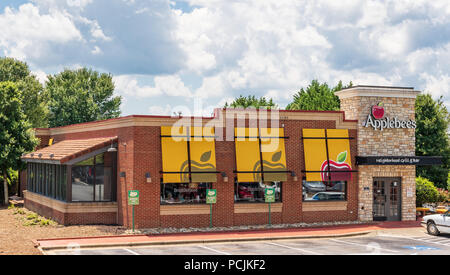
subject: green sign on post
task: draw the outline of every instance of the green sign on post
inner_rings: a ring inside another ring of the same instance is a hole
[[[275,189],[271,188],[266,188],[265,191],[265,202],[268,203],[274,203],[275,201]]]
[[[129,190],[128,193],[128,204],[131,205],[139,205],[139,191],[137,190]]]
[[[206,203],[209,204],[215,204],[217,201],[217,193],[216,189],[207,189]]]
[[[210,228],[212,228],[212,204],[216,204],[217,200],[217,190],[215,189],[207,189],[206,192],[206,203],[209,204],[210,204]]]
[[[128,193],[128,205],[131,205],[132,207],[132,219],[133,233],[135,230],[135,218],[134,209],[135,205],[139,205],[139,191],[137,190],[129,190]]]
[[[269,225],[271,225],[271,203],[274,203],[275,201],[275,189],[273,188],[266,188],[265,191],[265,202],[269,204]]]

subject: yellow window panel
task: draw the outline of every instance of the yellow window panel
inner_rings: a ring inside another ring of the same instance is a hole
[[[325,139],[325,129],[303,129],[303,137],[306,138],[310,137],[313,138],[324,138],[322,139],[303,139],[304,150],[305,160],[305,171],[322,171],[322,169],[327,163],[327,155]],[[322,181],[322,172],[306,172],[306,181]]]
[[[263,171],[285,171],[287,170],[285,149],[284,130],[283,128],[261,128],[261,151],[263,163]],[[264,173],[264,181],[287,181],[287,176],[286,172],[281,173]]]
[[[237,171],[249,171],[255,173],[237,173],[239,183],[240,182],[257,182],[261,180],[261,173],[256,173],[261,171],[260,162],[260,153],[258,135],[258,128],[235,128],[235,135],[238,137],[235,139],[236,163],[236,167]]]
[[[215,149],[214,128],[210,127],[192,127],[192,135],[195,136],[190,142],[190,148],[191,170],[193,172],[216,172],[216,160]],[[217,173],[192,173],[192,182],[217,182]],[[199,138],[196,137],[203,136]]]
[[[161,137],[162,155],[162,166],[164,172],[189,172],[188,157],[187,142],[187,138],[171,137]],[[163,173],[163,182],[168,183],[189,182],[189,173],[181,173],[171,174]],[[162,126],[161,129],[161,135],[165,136],[169,136],[186,135],[187,131],[186,127],[179,127],[175,128],[170,126]]]
[[[352,169],[350,149],[350,142],[348,138],[349,136],[347,129],[327,129],[327,138],[347,138],[345,139],[328,139],[328,144],[329,164],[331,175],[331,181],[351,181],[352,177],[352,173],[350,172]],[[338,171],[340,172],[333,173],[333,171]],[[349,171],[348,173],[344,171]],[[328,167],[325,168],[328,169]]]

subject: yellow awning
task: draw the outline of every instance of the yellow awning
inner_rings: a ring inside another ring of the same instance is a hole
[[[261,148],[263,163],[264,181],[287,181],[286,166],[286,155],[285,151],[284,128],[272,128],[268,129],[262,128],[261,131]],[[269,171],[271,172],[276,171],[285,171],[282,173],[265,173]]]
[[[306,178],[307,181],[327,181],[331,179],[333,181],[350,181],[352,177],[351,170],[351,159],[349,137],[347,129],[303,129],[303,138],[305,160]]]
[[[180,127],[176,128],[171,126],[162,126],[161,131],[162,156],[163,164],[163,181],[166,183],[191,182],[217,182],[216,169],[215,144],[214,132],[214,128],[208,127]],[[215,173],[197,173],[200,172],[208,172],[210,171]]]
[[[325,129],[303,129],[303,140],[305,160],[305,171],[321,171],[321,167],[327,160],[327,156],[325,140]],[[306,172],[306,181],[322,181],[322,176],[320,172]],[[309,138],[315,138],[313,139],[307,139]]]
[[[258,137],[259,133],[257,128],[235,128],[235,133],[236,137],[235,141],[236,161],[236,167],[238,172],[247,172],[245,173],[238,173],[237,176],[239,182],[251,182],[260,181],[261,177],[261,173],[248,173],[251,172],[261,172],[260,160],[260,156],[259,141]]]
[[[286,160],[284,138],[284,129],[270,129],[262,128],[260,133],[257,128],[236,128],[235,131],[236,138],[235,142],[236,150],[236,163],[238,182],[258,182],[262,180],[267,181],[287,181],[286,168]],[[282,173],[267,173],[267,172],[279,171]]]
[[[205,128],[199,127],[193,127],[193,131],[192,136],[194,136],[189,143],[190,145],[190,157],[191,171],[194,172],[216,172],[216,162],[215,147],[214,128],[210,127]],[[192,182],[217,182],[217,177],[216,173],[191,173]]]
[[[161,129],[162,163],[163,172],[170,172],[168,173],[163,173],[163,182],[168,183],[189,182],[189,173],[178,173],[181,172],[189,172],[188,158],[187,135],[187,127],[181,127],[163,126]],[[173,172],[179,172],[177,173],[171,173]]]

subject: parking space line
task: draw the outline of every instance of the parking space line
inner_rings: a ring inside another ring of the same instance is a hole
[[[203,246],[198,246],[198,247],[206,249],[220,254],[228,255],[232,255],[232,254],[222,251],[217,250],[209,247]]]
[[[140,255],[140,254],[132,250],[125,248],[123,249],[128,252],[133,254],[134,255]]]
[[[367,245],[351,242],[344,241],[340,240],[332,239],[330,240],[332,241],[345,244],[351,245],[364,247],[369,248],[383,250],[394,253],[398,253],[400,252],[396,251],[379,247],[380,246],[375,246],[368,244]]]
[[[446,246],[450,246],[450,243],[446,243],[449,242],[450,242],[450,240],[448,239],[446,239],[442,240],[441,238],[437,237],[422,237],[416,238],[404,236],[386,235],[378,235],[382,237],[387,237],[400,238],[412,240],[417,241],[434,244]]]
[[[268,242],[265,243],[270,244],[272,245],[281,247],[290,249],[299,251],[311,254],[320,255],[321,255],[323,254],[312,251],[307,250],[299,248],[287,246],[276,243]]]

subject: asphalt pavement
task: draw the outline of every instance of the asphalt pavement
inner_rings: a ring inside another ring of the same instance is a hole
[[[168,245],[157,245],[133,247],[98,248],[79,248],[75,246],[62,250],[55,250],[47,251],[46,254],[57,255],[368,255],[372,254],[377,255],[381,254],[388,255],[450,255],[450,235],[435,236],[431,236],[427,234],[422,230],[413,233],[391,230],[392,231],[375,232],[368,235],[353,237],[287,240],[234,242],[220,243],[190,244]]]

